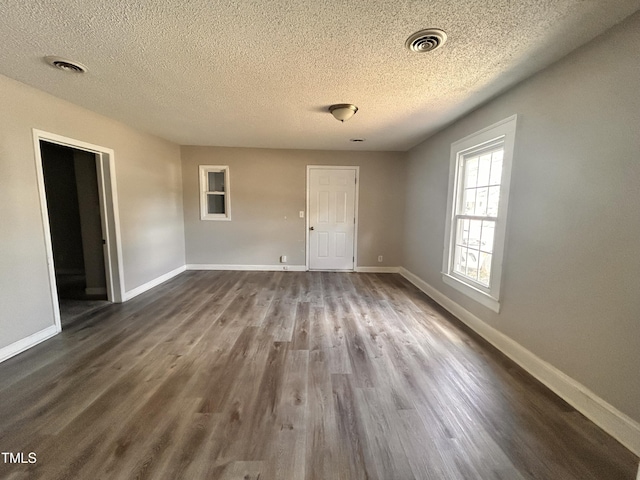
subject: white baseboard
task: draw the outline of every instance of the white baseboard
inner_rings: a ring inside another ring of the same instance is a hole
[[[0,349],[0,363],[36,345],[54,336],[60,332],[56,325],[52,325],[29,336],[19,340],[7,346]]]
[[[85,289],[85,293],[88,295],[103,295],[107,293],[106,287],[88,287],[86,288]]]
[[[288,265],[284,264],[268,265],[248,265],[226,264],[186,264],[186,270],[195,270],[246,271],[305,271],[307,270],[305,265]],[[355,267],[355,272],[368,273],[399,273],[399,267],[369,266]]]
[[[167,281],[181,273],[186,270],[185,265],[178,268],[152,280],[129,291],[125,292],[124,301],[127,301],[157,286]]]
[[[399,273],[400,267],[378,266],[359,266],[354,270],[359,273]]]
[[[399,273],[418,288],[476,332],[572,406],[612,436],[636,455],[640,456],[640,424],[602,399],[593,392],[549,363],[541,359],[518,343],[481,320],[476,316],[456,303],[408,270],[401,266]]]
[[[186,264],[186,270],[219,270],[224,271],[229,270],[234,271],[306,271],[306,267],[303,265],[289,265],[285,264],[267,265],[243,265],[221,264]]]

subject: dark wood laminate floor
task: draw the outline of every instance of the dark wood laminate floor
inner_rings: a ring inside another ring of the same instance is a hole
[[[609,480],[634,478],[639,459],[450,317],[398,275],[277,272],[188,272],[125,304],[110,306],[84,321],[75,323],[60,335],[0,365],[0,451],[37,453],[37,463],[30,465],[0,464],[0,478],[67,479],[291,479],[402,479]]]

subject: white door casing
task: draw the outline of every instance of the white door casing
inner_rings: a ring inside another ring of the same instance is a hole
[[[308,260],[307,267],[311,270],[346,270],[353,271],[355,267],[355,253],[357,222],[357,181],[358,167],[340,167],[308,166],[307,190],[308,204],[307,246]]]
[[[41,213],[44,231],[51,297],[56,331],[61,332],[61,324],[51,238],[40,147],[41,140],[90,152],[96,155],[97,175],[102,226],[103,227],[107,296],[109,301],[119,303],[124,301],[124,275],[117,192],[115,173],[114,150],[91,144],[48,132],[32,129],[33,135],[36,170],[40,200]]]

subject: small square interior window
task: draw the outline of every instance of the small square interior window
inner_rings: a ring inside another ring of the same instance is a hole
[[[229,176],[229,166],[222,166],[202,165],[199,167],[200,179],[200,200],[201,220],[230,220],[230,199]]]

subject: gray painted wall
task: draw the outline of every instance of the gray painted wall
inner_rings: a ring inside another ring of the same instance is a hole
[[[38,129],[114,149],[123,250],[123,256],[126,290],[130,290],[184,264],[184,244],[182,206],[180,150],[177,145],[137,131],[122,124],[69,103],[0,75],[0,155],[0,240],[0,349],[52,325],[54,320],[48,282],[44,237],[37,184],[32,129]]]
[[[401,241],[404,200],[403,188],[405,163],[400,153],[388,152],[365,152],[289,150],[182,146],[185,233],[187,264],[277,265],[281,255],[288,255],[288,265],[305,265],[305,219],[299,218],[299,211],[306,210],[306,165],[347,165],[360,166],[358,253],[358,266],[399,266],[401,258]],[[231,221],[200,221],[199,213],[198,165],[229,165],[231,190]],[[383,255],[384,263],[377,263],[377,255]]]
[[[640,266],[640,14],[636,14],[622,24],[556,64],[459,121],[409,152],[406,182],[407,194],[403,265],[439,291],[582,384],[631,417],[640,422],[640,293],[638,278]],[[515,113],[520,114],[513,167],[502,295],[502,311],[497,315],[442,283],[441,273],[450,149],[451,143]]]

